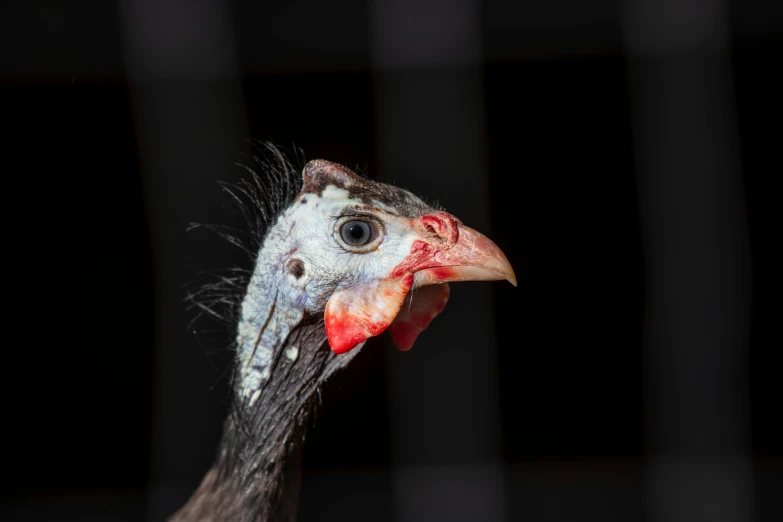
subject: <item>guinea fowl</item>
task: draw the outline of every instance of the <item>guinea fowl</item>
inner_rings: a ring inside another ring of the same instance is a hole
[[[299,464],[306,424],[320,386],[338,370],[347,366],[368,339],[388,329],[398,349],[410,350],[416,338],[444,308],[449,296],[448,282],[506,279],[516,286],[515,274],[503,253],[491,240],[462,224],[456,217],[434,208],[404,189],[362,178],[344,166],[317,159],[304,166],[297,194],[280,205],[280,211],[266,221],[266,229],[242,303],[236,336],[236,355],[232,404],[216,460],[189,501],[173,516],[171,520],[294,520],[299,486]],[[286,161],[278,161],[278,176],[297,176]],[[269,201],[254,201],[269,210]]]

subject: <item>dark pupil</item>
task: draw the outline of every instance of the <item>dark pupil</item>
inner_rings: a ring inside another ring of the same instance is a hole
[[[367,244],[371,238],[371,229],[368,223],[361,221],[351,221],[342,226],[341,234],[344,241],[353,246],[361,246]]]
[[[352,225],[349,231],[351,237],[357,240],[362,238],[363,237],[365,233],[363,227],[359,225]]]

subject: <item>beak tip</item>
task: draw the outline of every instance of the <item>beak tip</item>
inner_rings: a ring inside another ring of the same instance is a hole
[[[509,264],[501,271],[497,274],[499,275],[510,283],[515,287],[519,286],[518,285],[516,276],[513,270]]]

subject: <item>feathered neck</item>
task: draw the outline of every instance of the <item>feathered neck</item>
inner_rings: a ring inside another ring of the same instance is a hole
[[[222,440],[216,461],[191,499],[171,520],[230,520],[235,521],[294,520],[300,481],[299,469],[301,449],[306,436],[306,427],[318,397],[318,389],[328,377],[348,364],[358,350],[338,357],[329,350],[324,331],[323,319],[301,316],[295,324],[284,322],[292,317],[280,307],[271,306],[271,314],[263,319],[267,332],[276,325],[280,337],[259,335],[262,340],[269,338],[279,339],[279,343],[273,346],[259,344],[251,358],[250,371],[242,371],[247,362],[239,351],[237,374],[235,381],[233,406],[225,424]]]

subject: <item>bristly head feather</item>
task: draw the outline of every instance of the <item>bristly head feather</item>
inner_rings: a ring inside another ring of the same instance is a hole
[[[306,161],[302,150],[294,146],[289,152],[267,141],[250,140],[251,152],[242,156],[242,160],[236,163],[243,173],[237,183],[219,182],[221,189],[229,196],[233,211],[239,214],[246,223],[246,230],[240,230],[222,225],[191,223],[188,229],[203,228],[212,232],[244,252],[249,258],[249,268],[233,267],[225,271],[211,271],[203,275],[206,281],[186,285],[187,310],[197,312],[189,324],[190,329],[199,318],[205,315],[226,324],[236,325],[242,300],[253,271],[252,267],[255,261],[266,234],[277,218],[293,200],[301,189],[302,184],[301,171]]]
[[[305,163],[304,153],[294,146],[292,153],[294,160],[289,159],[285,152],[270,142],[252,141],[253,152],[235,165],[249,173],[236,184],[220,183],[223,190],[230,195],[247,221],[253,243],[244,246],[255,258],[263,241],[265,234],[283,210],[288,207],[302,188],[301,171]]]

